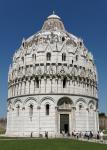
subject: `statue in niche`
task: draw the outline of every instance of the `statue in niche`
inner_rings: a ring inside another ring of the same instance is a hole
[[[53,68],[50,64],[49,71],[48,70],[49,74],[49,75],[53,76],[54,73]]]
[[[72,75],[70,76],[75,76],[75,67],[73,66],[70,73]]]
[[[42,75],[42,71],[40,65],[39,66],[37,70],[37,75],[41,76]]]
[[[19,69],[18,72],[18,77],[21,78],[23,77],[23,74],[22,69]]]
[[[26,75],[29,76],[33,73],[31,73],[31,68],[29,67],[27,67],[26,70]]]
[[[62,76],[66,75],[66,74],[63,64],[60,71],[60,75]]]
[[[80,77],[85,77],[85,71],[82,67],[81,69],[80,73]]]

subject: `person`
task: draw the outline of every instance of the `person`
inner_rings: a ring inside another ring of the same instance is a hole
[[[90,133],[90,138],[93,138],[93,134],[91,130]]]
[[[76,138],[79,139],[79,133],[77,132],[76,134]]]
[[[63,138],[65,135],[65,131],[63,129],[62,132]]]
[[[100,139],[99,130],[97,133],[97,140],[99,140]]]
[[[33,134],[32,131],[30,136],[32,139]]]
[[[47,140],[48,138],[48,133],[49,132],[45,131],[45,136]]]
[[[103,141],[103,137],[104,135],[102,130],[100,133],[100,139],[102,143]]]
[[[70,137],[70,133],[68,131],[68,137]]]
[[[88,130],[87,134],[87,138],[89,141],[90,137],[90,132]]]

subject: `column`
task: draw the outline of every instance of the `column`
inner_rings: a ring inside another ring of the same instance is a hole
[[[54,77],[52,80],[52,91],[53,93],[57,93],[57,81]]]
[[[62,89],[62,81],[60,77],[58,80],[58,93],[61,93]]]
[[[33,93],[35,94],[35,78],[33,78],[34,85],[34,89]]]
[[[34,92],[34,82],[33,78],[30,82],[30,94],[33,94]]]
[[[27,79],[26,84],[26,94],[29,94],[29,81]]]
[[[21,93],[21,95],[25,95],[24,94],[25,82],[23,80],[22,84]]]
[[[86,108],[86,115],[87,127],[86,126],[88,132],[89,130],[89,108]]]
[[[13,82],[13,98],[15,94],[15,84]]]
[[[76,117],[75,119],[76,116],[75,115],[76,107],[72,107],[72,113],[71,111],[72,115],[72,122],[71,127],[72,131],[76,130]]]
[[[38,136],[40,136],[40,111],[41,107],[39,106],[37,106],[38,114]]]
[[[41,77],[39,77],[39,94],[41,91]]]
[[[99,114],[97,110],[94,111],[94,117],[95,115],[94,119],[95,117],[94,123],[95,121],[95,132],[99,131],[99,118],[98,114]]]
[[[57,105],[55,108],[55,134],[57,137],[58,133],[58,109],[57,111],[58,107]]]
[[[43,77],[41,80],[41,93],[45,93],[45,81]]]
[[[16,85],[16,96],[18,96],[18,90],[19,84],[17,80]]]
[[[45,92],[46,94],[46,84],[47,80],[45,76],[44,78],[44,87],[45,89],[44,88]]]
[[[46,89],[46,93],[50,93],[51,91],[51,82],[50,78],[47,78]]]
[[[22,95],[22,81],[20,81],[20,95]]]
[[[24,80],[24,96],[26,93],[26,80]]]
[[[20,91],[21,87],[20,80],[19,82],[18,91],[18,95],[20,95]]]

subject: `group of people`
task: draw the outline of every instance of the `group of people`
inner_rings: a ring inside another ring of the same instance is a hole
[[[103,135],[104,137],[103,131],[99,131],[95,134],[91,131],[81,132],[77,131],[73,131],[71,135],[69,134],[71,133],[65,133],[63,130],[62,133],[63,137],[66,136],[70,137],[68,136],[70,136],[77,139],[81,138],[84,139],[89,139],[87,140],[91,139],[95,139],[103,141]]]

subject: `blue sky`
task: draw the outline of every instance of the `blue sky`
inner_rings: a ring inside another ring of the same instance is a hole
[[[7,91],[7,77],[9,65],[11,63],[13,55],[15,51],[20,45],[23,37],[26,38],[40,30],[44,21],[54,10],[62,19],[64,23],[67,30],[77,36],[82,38],[87,48],[92,52],[94,56],[95,62],[97,66],[99,78],[99,104],[100,112],[107,112],[107,0],[0,0],[0,116],[6,116]]]

